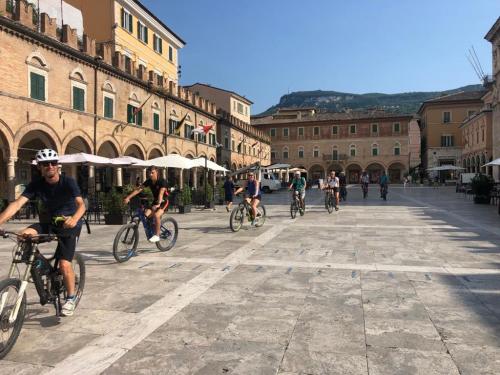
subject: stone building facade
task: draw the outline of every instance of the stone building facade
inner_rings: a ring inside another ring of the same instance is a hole
[[[42,13],[38,25],[34,24],[32,7],[18,0],[15,13],[9,13],[8,1],[0,0],[0,54],[2,58],[0,92],[0,184],[2,197],[13,199],[16,185],[28,183],[36,171],[30,164],[37,149],[52,147],[61,154],[84,152],[110,157],[126,155],[147,159],[173,153],[192,158],[206,156],[211,160],[216,161],[216,127],[205,137],[196,138],[191,132],[196,126],[217,123],[216,105],[181,87],[171,85],[166,88],[144,80],[123,70],[119,62],[106,53],[96,54],[95,42],[86,35],[80,40],[70,25],[64,25],[60,34],[56,27],[56,21]],[[65,170],[78,178],[81,185],[85,186],[85,180],[97,178],[100,185],[107,186],[133,182],[137,172],[133,170],[80,168],[73,167]],[[172,169],[168,174],[180,184],[190,179],[196,184],[202,177],[201,171],[192,170],[187,174]],[[134,110],[143,106],[135,115]]]
[[[500,16],[488,32],[485,37],[492,45],[492,76],[491,78],[492,86],[492,158],[496,159],[500,158]],[[495,167],[493,170],[493,174],[496,181],[500,181],[500,167]]]
[[[272,163],[283,163],[305,169],[312,180],[323,178],[330,170],[345,171],[349,183],[357,183],[362,171],[367,170],[373,183],[376,182],[383,171],[388,174],[392,182],[400,182],[410,168],[419,164],[419,155],[412,155],[410,150],[416,148],[410,144],[418,144],[419,135],[418,126],[411,116],[390,114],[378,111],[371,112],[333,113],[319,113],[314,109],[281,109],[273,115],[253,118],[252,125],[267,132],[271,136],[272,148],[271,154]],[[410,142],[410,132],[416,139]]]

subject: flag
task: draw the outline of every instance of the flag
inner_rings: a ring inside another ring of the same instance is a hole
[[[187,112],[185,115],[177,125],[175,129],[175,131],[178,135],[180,133],[180,129],[185,122],[188,115]]]
[[[141,112],[144,106],[151,97],[154,94],[151,94],[140,106],[134,109],[133,114],[134,118],[139,112]]]
[[[200,133],[208,134],[209,132],[213,127],[213,125],[203,125],[205,126],[200,126],[193,130],[192,132],[195,133]]]

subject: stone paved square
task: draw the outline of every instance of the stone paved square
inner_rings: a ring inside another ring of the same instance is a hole
[[[292,220],[289,215],[289,193],[281,192],[264,195],[269,217],[262,229],[247,227],[234,234],[229,228],[229,215],[221,206],[215,211],[198,210],[188,215],[173,214],[180,224],[179,241],[167,254],[158,252],[142,239],[138,256],[123,264],[116,264],[111,252],[113,238],[119,227],[94,224],[91,235],[83,234],[79,247],[86,260],[87,276],[83,297],[74,317],[57,319],[51,306],[39,306],[33,286],[29,286],[28,314],[20,337],[13,350],[0,364],[0,374],[304,374],[500,374],[500,219],[494,206],[474,204],[450,188],[403,187],[391,186],[387,203],[379,200],[375,186],[371,186],[368,198],[363,200],[359,186],[349,186],[348,202],[330,216],[324,208],[322,193],[316,189],[308,190],[306,215]],[[5,277],[10,263],[13,243],[3,239],[0,243],[0,273]],[[5,227],[18,229],[27,224],[13,221]]]

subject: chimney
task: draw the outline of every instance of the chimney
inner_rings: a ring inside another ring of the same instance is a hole
[[[53,38],[57,39],[57,25],[56,18],[50,18],[49,14],[43,13],[41,15],[41,32]]]
[[[34,25],[33,20],[33,8],[31,4],[24,0],[15,0],[15,7],[14,20],[17,21],[26,26],[33,29],[36,29],[36,25]]]
[[[89,37],[88,35],[84,34],[83,37],[83,52],[93,57],[96,55],[96,45],[95,40]]]
[[[67,44],[71,47],[77,49],[78,49],[78,42],[77,33],[76,29],[72,29],[70,26],[65,24],[62,28],[62,41]]]

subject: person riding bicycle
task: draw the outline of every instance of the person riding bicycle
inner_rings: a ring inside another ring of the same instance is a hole
[[[168,194],[166,181],[161,177],[159,175],[159,168],[151,165],[147,170],[149,177],[144,183],[133,191],[126,197],[124,199],[124,203],[128,204],[133,197],[141,193],[146,187],[150,187],[153,197],[153,201],[151,206],[146,208],[144,213],[147,218],[154,216],[155,225],[154,228],[154,235],[149,240],[149,242],[155,243],[160,241],[161,223],[161,218],[167,206],[168,200]]]
[[[380,177],[379,182],[380,186],[381,198],[385,197],[384,196],[384,188],[387,193],[388,185],[388,178],[385,171],[383,171],[381,176]]]
[[[364,192],[368,192],[368,186],[370,182],[370,179],[368,174],[367,171],[364,171],[361,176],[360,181],[362,188]]]
[[[333,194],[335,198],[335,208],[338,212],[339,206],[339,184],[340,186],[339,178],[335,176],[335,171],[331,171],[329,176],[328,176],[326,180],[326,184],[324,186],[324,190],[328,191],[327,192],[327,196],[326,194],[325,200],[326,206],[327,204],[328,194]]]
[[[237,195],[245,189],[247,190],[248,197],[246,198],[247,202],[251,204],[252,212],[252,225],[255,225],[257,214],[257,208],[262,198],[260,188],[260,181],[255,178],[254,172],[250,172],[248,175],[248,179],[245,187],[241,187],[236,190],[234,194]]]
[[[300,204],[300,210],[303,211],[304,209],[304,201],[306,192],[305,192],[307,184],[305,178],[301,177],[301,173],[297,170],[294,175],[294,177],[289,187],[289,191],[293,189],[293,193],[298,192]]]
[[[72,262],[82,227],[82,218],[86,209],[80,190],[75,180],[71,177],[59,174],[58,167],[59,158],[57,152],[51,149],[41,149],[36,154],[37,167],[41,174],[41,178],[28,184],[21,196],[10,204],[0,216],[0,225],[4,224],[13,216],[30,200],[37,198],[41,201],[43,209],[40,213],[40,223],[34,224],[22,230],[18,235],[27,237],[51,233],[59,236],[55,256],[59,262],[59,268],[62,275],[67,292],[67,297],[61,311],[62,316],[72,316],[76,307],[75,282],[75,274],[72,266]]]

